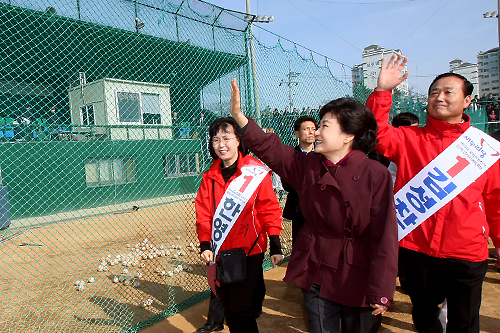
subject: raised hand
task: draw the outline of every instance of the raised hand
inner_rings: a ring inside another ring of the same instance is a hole
[[[236,121],[240,127],[244,127],[248,122],[248,120],[244,115],[241,110],[240,96],[239,89],[237,85],[236,78],[233,78],[231,82],[231,92],[230,111],[232,116]]]
[[[378,78],[377,85],[377,90],[382,91],[388,91],[392,90],[405,80],[406,80],[410,72],[406,72],[403,76],[400,75],[409,59],[401,54],[393,54],[387,65],[385,57],[382,60],[381,70]]]

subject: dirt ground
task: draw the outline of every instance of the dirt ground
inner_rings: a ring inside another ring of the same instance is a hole
[[[258,321],[259,329],[261,333],[272,332],[308,332],[307,325],[307,318],[302,303],[302,294],[299,288],[286,284],[282,281],[287,263],[264,273],[267,291],[262,314]],[[483,286],[483,297],[481,311],[481,333],[500,333],[500,274],[493,267],[494,260],[490,260],[489,267]],[[208,309],[208,299],[207,299],[182,312],[140,331],[140,333],[167,333],[193,332],[205,323]],[[416,332],[413,326],[411,316],[411,303],[408,296],[401,293],[398,286],[395,295],[395,301],[393,307],[384,317],[380,333],[399,333]],[[226,326],[222,333],[230,333]]]
[[[204,324],[208,307],[208,300],[197,303],[196,295],[207,288],[204,267],[199,263],[198,250],[190,248],[190,243],[197,244],[194,207],[192,199],[132,211],[122,210],[88,218],[76,217],[70,220],[29,229],[12,239],[0,242],[0,292],[2,296],[0,300],[0,332],[122,332],[167,310],[176,312],[175,305],[186,301],[188,309],[140,331],[144,333],[165,332],[194,332],[196,328]],[[265,272],[267,291],[263,314],[259,320],[260,332],[307,332],[306,318],[302,304],[302,295],[299,289],[282,281],[287,264]],[[500,275],[490,267],[483,288],[483,305],[481,311],[481,332],[500,332],[500,315],[497,303],[500,298]],[[409,298],[397,291],[395,304],[384,320],[381,332],[414,332],[411,322]],[[153,249],[164,251],[164,255],[132,262],[130,254],[139,251],[150,254]],[[289,252],[290,242],[290,222],[284,222],[283,243]],[[130,276],[129,286],[126,282],[113,283],[114,278],[122,275],[124,268],[130,271],[122,276]],[[91,276],[96,280],[92,283],[85,283],[85,289],[78,292],[75,280],[87,281]],[[125,267],[122,262],[112,265],[108,263],[117,256],[127,258],[129,266]],[[106,261],[107,271],[97,271],[102,260]]]
[[[195,224],[194,204],[192,199],[133,211],[122,210],[102,215],[51,224],[29,229],[12,239],[0,243],[0,285],[1,301],[0,332],[119,332],[169,309],[195,296],[206,289],[205,267],[199,262]],[[154,249],[157,255],[153,258],[140,260],[132,254],[139,252],[152,254]],[[118,255],[122,262],[126,257],[129,267],[123,266],[123,262],[110,264]],[[85,281],[84,290],[79,291],[74,283],[78,280]],[[114,277],[129,277],[128,281],[113,283]],[[106,263],[107,271],[97,271],[103,259]],[[87,282],[90,277],[96,280],[92,283]],[[7,235],[3,231],[0,240]],[[123,269],[128,269],[129,273],[123,273]],[[29,245],[20,246],[21,242]]]

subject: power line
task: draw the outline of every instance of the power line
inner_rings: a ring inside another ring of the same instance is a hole
[[[433,17],[444,7],[453,0],[448,0],[447,2],[436,11],[434,11],[432,15],[419,26],[407,36],[395,47],[398,47],[407,39],[419,29],[423,26]]]
[[[310,15],[305,11],[302,9],[298,7],[290,1],[288,0],[286,0],[286,1],[304,14],[310,18],[314,21],[322,26],[344,41],[353,47],[357,50],[361,52],[364,51],[359,48],[351,43],[347,40],[342,37],[332,30],[330,28],[314,18],[314,17]]]

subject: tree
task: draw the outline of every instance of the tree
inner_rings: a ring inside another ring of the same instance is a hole
[[[366,104],[366,102],[369,96],[373,91],[365,86],[364,84],[361,84],[353,86],[353,99],[354,99],[361,102],[361,103]]]

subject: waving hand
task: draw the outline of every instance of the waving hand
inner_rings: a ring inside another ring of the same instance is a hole
[[[387,65],[385,57],[382,60],[382,64],[380,73],[378,78],[377,85],[377,90],[382,91],[388,91],[392,90],[405,80],[408,76],[410,72],[406,72],[402,77],[401,74],[409,59],[401,54],[393,54]]]
[[[248,120],[244,115],[241,110],[240,95],[238,86],[236,80],[236,78],[233,78],[231,82],[231,90],[230,111],[232,116],[236,121],[240,127],[244,127],[248,122]]]

